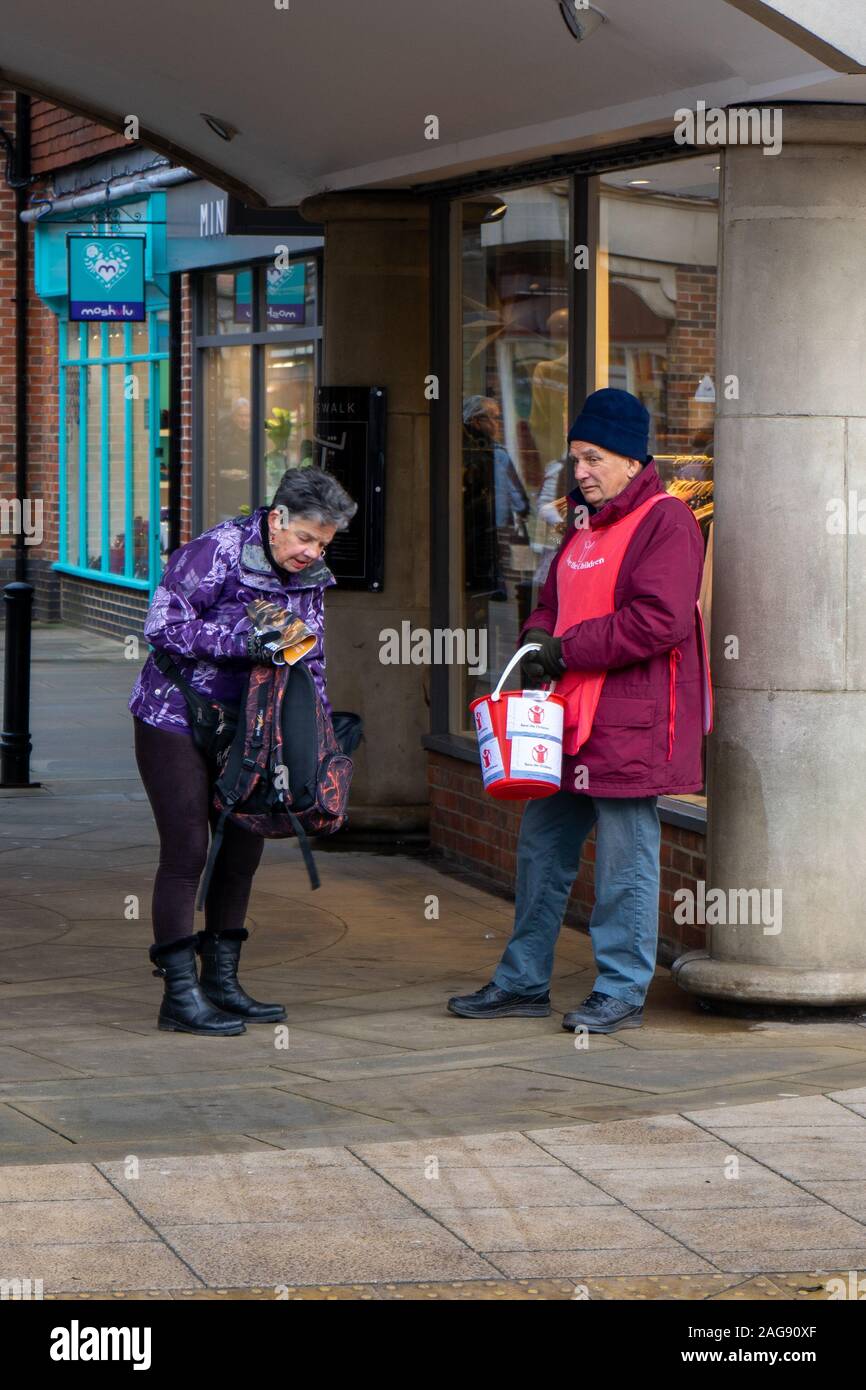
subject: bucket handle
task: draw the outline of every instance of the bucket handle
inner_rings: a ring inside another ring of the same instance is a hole
[[[506,666],[498,683],[490,698],[494,702],[499,700],[502,688],[511,671],[523,658],[527,653],[541,649],[541,644],[535,643],[529,643],[519,648]],[[555,689],[556,682],[552,681],[546,690],[538,690],[538,695],[545,700]]]

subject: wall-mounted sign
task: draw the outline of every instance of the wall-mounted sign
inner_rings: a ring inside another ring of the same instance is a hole
[[[274,260],[279,246],[285,245],[291,255],[309,253],[323,246],[322,229],[305,222],[295,209],[247,210],[223,190],[206,180],[195,180],[171,187],[164,193],[166,212],[166,252],[169,271],[236,264],[256,260]],[[281,317],[274,323],[298,322]]]
[[[381,592],[384,584],[384,466],[386,395],[383,387],[321,387],[316,389],[314,456],[317,466],[334,475],[358,505],[358,511],[346,530],[337,532],[327,548],[326,563],[343,587]]]
[[[69,313],[70,321],[123,322],[145,321],[145,237],[120,235],[102,236],[70,233],[67,238]]]
[[[266,271],[267,293],[267,325],[303,325],[305,320],[306,266],[304,261],[294,261],[285,267],[269,266]],[[250,322],[252,317],[252,271],[242,271],[235,275],[234,322]]]

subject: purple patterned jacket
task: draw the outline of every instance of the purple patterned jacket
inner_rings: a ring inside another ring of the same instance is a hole
[[[317,635],[318,641],[306,657],[327,713],[332,713],[325,686],[323,590],[337,582],[324,561],[317,561],[282,580],[268,560],[261,540],[261,523],[268,509],[263,506],[248,515],[225,520],[176,550],[151,601],[143,630],[152,647],[168,652],[190,684],[202,694],[229,704],[238,702],[250,661],[246,653],[247,636],[252,625],[245,611],[247,603],[264,596],[282,602]],[[158,670],[151,654],[143,665],[127,706],[143,722],[170,731],[191,733],[187,705],[181,692]]]

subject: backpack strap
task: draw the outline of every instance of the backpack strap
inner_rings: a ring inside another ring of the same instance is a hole
[[[285,807],[290,819],[304,859],[312,889],[317,889],[320,885],[320,880],[310,844],[302,824],[291,808]]]
[[[165,676],[180,689],[197,724],[204,725],[212,714],[212,705],[187,681],[171,658],[165,651],[154,649],[152,653],[154,663]]]
[[[222,844],[226,819],[230,812],[230,807],[226,807],[221,813],[213,835],[210,848],[201,883],[198,900],[196,904],[196,910],[200,911],[204,908],[217,856]]]

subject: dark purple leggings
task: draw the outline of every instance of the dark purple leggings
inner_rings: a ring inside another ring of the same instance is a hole
[[[196,929],[195,897],[209,849],[209,831],[218,817],[212,806],[207,764],[190,735],[159,729],[134,717],[135,757],[152,808],[160,840],[160,858],[153,889],[152,916],[155,941],[160,944],[192,935]],[[262,856],[264,840],[227,821],[204,911],[205,931],[220,931],[243,926],[253,877]]]

